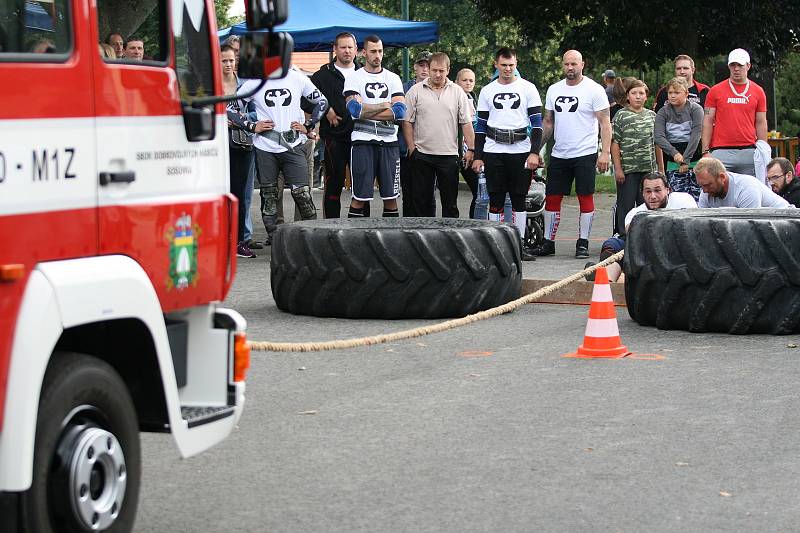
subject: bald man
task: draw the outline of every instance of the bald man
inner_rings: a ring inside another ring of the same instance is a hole
[[[532,251],[537,256],[555,255],[555,238],[560,219],[561,203],[564,195],[570,194],[573,180],[580,207],[579,233],[576,245],[575,258],[585,258],[589,256],[588,242],[594,215],[593,194],[595,190],[596,171],[605,172],[609,166],[612,130],[610,120],[609,102],[603,87],[589,78],[583,76],[584,63],[580,52],[571,49],[564,54],[562,64],[565,78],[549,87],[547,92],[543,125],[543,144],[554,133],[555,141],[549,163],[544,217],[545,221],[545,240]],[[601,134],[602,150],[598,156],[597,133]]]

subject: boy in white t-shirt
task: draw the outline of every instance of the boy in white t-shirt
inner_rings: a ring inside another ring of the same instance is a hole
[[[611,137],[611,126],[608,99],[603,87],[583,75],[584,62],[579,51],[569,50],[563,57],[563,69],[566,78],[548,87],[545,105],[543,139],[545,143],[551,134],[555,133],[555,141],[548,168],[545,207],[545,238],[542,244],[533,251],[537,256],[555,255],[555,238],[560,220],[560,209],[563,196],[570,194],[573,180],[580,207],[579,237],[576,243],[576,258],[588,258],[588,241],[594,215],[595,170],[603,173],[609,168]],[[602,151],[598,157],[597,145],[598,129],[601,135]]]

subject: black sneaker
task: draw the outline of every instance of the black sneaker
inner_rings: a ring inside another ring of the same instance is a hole
[[[592,271],[591,273],[587,274],[584,275],[585,280],[590,282],[594,282],[595,281],[595,277],[596,271]],[[588,261],[584,266],[584,270],[590,267],[595,265],[596,263],[592,261]]]
[[[522,246],[521,251],[521,257],[522,261],[535,261],[536,259],[535,253],[529,248],[525,246]]]
[[[534,247],[530,250],[533,254],[537,256],[555,255],[555,245],[554,241],[544,239],[541,244]]]
[[[588,246],[589,244],[587,239],[578,239],[576,243],[576,249],[575,258],[589,258],[589,253]]]
[[[260,241],[256,241],[256,240],[251,239],[246,242],[247,246],[251,249],[263,249],[263,245]]]

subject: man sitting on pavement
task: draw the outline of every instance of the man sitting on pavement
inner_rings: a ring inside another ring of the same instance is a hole
[[[770,186],[774,192],[796,207],[800,207],[800,179],[796,179],[792,165],[788,159],[782,157],[778,157],[771,160],[767,165],[766,176]]]
[[[703,190],[698,201],[698,206],[702,208],[734,207],[739,208],[784,208],[795,207],[753,176],[728,172],[721,161],[712,157],[704,157],[696,164],[695,171],[697,182]]]
[[[679,209],[696,208],[697,204],[690,194],[682,192],[671,192],[666,176],[659,172],[651,172],[643,177],[640,185],[644,203],[631,209],[627,214],[624,221],[626,233],[635,215],[649,210],[660,209]],[[601,248],[600,262],[624,249],[625,240],[618,237],[611,237],[604,242]],[[622,262],[618,261],[608,266],[607,270],[610,282],[618,281],[622,273]],[[594,281],[594,273],[586,276],[587,281]],[[594,262],[587,262],[584,268],[594,265]]]

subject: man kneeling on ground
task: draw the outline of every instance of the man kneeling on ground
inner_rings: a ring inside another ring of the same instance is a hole
[[[626,233],[635,215],[648,210],[661,209],[677,209],[696,208],[697,204],[690,194],[682,192],[671,192],[665,175],[659,172],[653,172],[645,175],[642,179],[640,187],[644,203],[631,209],[627,214],[624,221]],[[617,237],[611,237],[604,242],[601,249],[600,262],[624,249],[625,240]],[[607,269],[609,281],[618,281],[622,273],[622,262],[618,261],[609,265]],[[586,276],[587,281],[594,281],[594,272]],[[594,265],[594,262],[588,262],[584,268]]]

